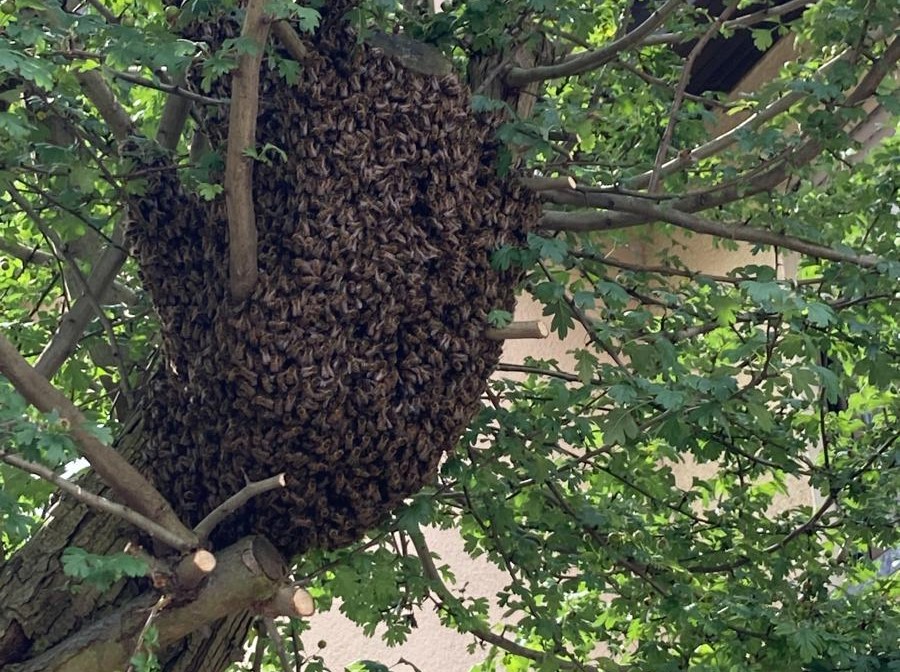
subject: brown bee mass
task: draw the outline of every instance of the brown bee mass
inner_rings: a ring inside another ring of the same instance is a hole
[[[206,201],[182,188],[174,170],[154,171],[145,194],[137,200],[130,240],[161,321],[167,368],[150,397],[147,424],[153,438],[150,477],[192,525],[247,482],[286,472],[288,488],[258,497],[230,517],[213,538],[218,547],[250,532],[265,534],[289,556],[312,547],[336,547],[353,542],[435,475],[440,456],[451,449],[476,409],[501,348],[484,337],[488,311],[513,308],[515,277],[491,269],[490,256],[499,245],[519,243],[538,213],[536,200],[496,174],[490,126],[471,114],[468,93],[455,76],[431,77],[412,72],[384,53],[360,43],[345,28],[325,26],[310,41],[310,59],[302,65],[297,84],[290,85],[264,60],[256,147],[275,146],[254,168],[253,182],[258,234],[259,281],[250,299],[235,305],[227,295],[228,244],[224,197]],[[213,147],[224,155],[228,108],[206,110],[205,126]],[[228,96],[227,76],[216,85],[213,95]]]

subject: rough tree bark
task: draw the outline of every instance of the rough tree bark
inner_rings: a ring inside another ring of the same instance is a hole
[[[96,512],[69,497],[63,497],[52,510],[47,522],[31,541],[0,566],[0,669],[9,672],[27,672],[35,669],[28,661],[79,631],[87,624],[110,613],[120,605],[146,590],[148,581],[121,581],[104,593],[83,585],[72,591],[71,580],[62,572],[61,557],[64,548],[75,546],[100,554],[120,551],[136,537],[135,530],[119,520]],[[165,672],[219,672],[242,655],[242,645],[254,616],[245,610],[201,629],[159,655]],[[118,450],[138,464],[146,442],[140,417],[136,416],[128,425],[117,443]],[[103,491],[92,474],[85,478],[85,485],[93,491]]]

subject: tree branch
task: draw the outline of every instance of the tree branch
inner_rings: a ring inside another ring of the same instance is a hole
[[[185,539],[128,507],[85,490],[80,486],[58,475],[51,469],[43,465],[29,461],[17,455],[0,450],[0,460],[49,482],[91,508],[117,517],[133,525],[168,546],[181,551],[188,551],[193,547]]]
[[[207,540],[213,529],[229,515],[241,507],[252,498],[262,493],[287,486],[284,473],[262,480],[249,483],[238,492],[227,499],[212,511],[195,526],[194,532],[201,541]]]
[[[261,537],[245,537],[219,553],[217,566],[193,600],[169,605],[158,613],[155,620],[159,649],[164,649],[193,632],[224,617],[245,612],[260,601],[270,599],[283,583],[286,570],[284,560],[270,542]],[[100,660],[104,669],[124,669],[134,649],[134,644],[159,596],[153,591],[126,603],[117,610],[93,622],[74,635],[16,668],[17,672],[96,672]]]
[[[108,125],[116,140],[123,143],[134,131],[130,117],[118,101],[98,70],[94,70],[76,72],[76,76],[86,97],[92,102]]]
[[[248,298],[257,282],[258,273],[257,246],[258,240],[253,199],[253,159],[245,153],[254,149],[258,108],[259,72],[271,21],[264,13],[265,0],[248,0],[241,37],[254,44],[253,53],[242,53],[238,59],[238,68],[233,72],[224,186],[228,219],[229,247],[229,275],[230,291],[234,301],[239,302]]]
[[[598,672],[602,670],[612,672],[623,672],[629,668],[618,664],[608,658],[597,657],[598,666],[585,665],[558,657],[550,653],[526,647],[481,627],[467,627],[465,631],[481,640],[515,655],[539,662],[552,662],[557,670],[579,670],[585,672]],[[430,581],[435,592],[446,607],[464,609],[459,599],[454,596],[441,578],[421,530],[415,529],[407,532],[422,565],[424,577]]]
[[[226,105],[231,104],[229,100],[214,98],[195,93],[177,84],[171,84],[152,80],[132,73],[119,71],[108,68],[105,70],[116,78],[136,85],[175,95],[186,99],[189,101],[210,105]]]
[[[693,69],[694,64],[698,56],[713,37],[719,33],[723,23],[737,8],[737,4],[733,3],[726,7],[692,48],[683,65],[679,81],[675,89],[674,97],[667,124],[657,151],[654,164],[647,187],[650,193],[657,192],[659,185],[661,168],[670,146],[673,136],[678,116]]]
[[[628,33],[599,49],[574,55],[558,63],[530,68],[513,67],[507,73],[505,79],[510,86],[521,87],[533,82],[575,75],[596,69],[613,60],[623,51],[637,45],[658,27],[682,4],[684,0],[668,0],[665,4],[647,18],[644,22]]]
[[[0,373],[7,377],[19,393],[30,403],[43,412],[55,410],[70,424],[69,432],[94,470],[123,503],[171,532],[189,546],[195,547],[199,544],[193,532],[185,527],[166,500],[139,472],[116,451],[99,440],[86,427],[87,421],[75,405],[26,362],[16,349],[4,336],[0,334]]]
[[[738,224],[718,222],[702,218],[696,215],[655,204],[651,200],[617,194],[590,194],[592,202],[606,208],[641,215],[645,221],[663,221],[687,230],[728,239],[785,248],[816,258],[827,259],[832,261],[852,263],[867,268],[873,268],[884,260],[874,255],[862,255],[841,251],[812,242],[767,230]],[[570,202],[578,201],[579,196],[574,196]],[[588,230],[583,228],[569,230]]]

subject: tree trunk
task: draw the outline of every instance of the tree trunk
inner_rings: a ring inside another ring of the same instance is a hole
[[[122,551],[127,543],[136,539],[136,531],[118,519],[93,511],[69,497],[63,497],[53,508],[45,525],[0,568],[0,668],[7,672],[36,672],[44,666],[33,661],[36,657],[148,589],[147,580],[120,581],[103,593],[89,586],[76,585],[62,572],[61,557],[64,548],[74,546],[99,554]],[[165,672],[219,672],[242,655],[242,645],[252,621],[251,613],[242,612],[202,628],[158,656]],[[135,417],[127,426],[117,444],[118,451],[138,463],[146,445],[146,439],[141,420]],[[95,476],[90,474],[82,478],[84,486],[94,492],[103,491]],[[97,672],[108,672],[98,666]]]

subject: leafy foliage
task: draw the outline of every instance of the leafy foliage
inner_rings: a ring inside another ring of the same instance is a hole
[[[400,644],[416,626],[415,611],[434,598],[444,625],[492,646],[477,670],[897,670],[900,584],[877,554],[900,545],[897,521],[900,493],[897,233],[900,139],[888,136],[873,147],[862,134],[868,113],[847,95],[886,52],[897,23],[894,3],[877,0],[818,0],[788,28],[778,14],[763,24],[724,24],[723,34],[747,31],[759,51],[789,32],[799,40],[798,54],[773,80],[731,99],[713,91],[687,97],[673,108],[686,57],[672,46],[699,37],[710,24],[702,3],[684,3],[655,34],[678,38],[640,44],[583,73],[541,81],[528,116],[518,117],[510,104],[476,90],[473,107],[508,114],[497,138],[507,146],[511,175],[574,178],[579,202],[545,194],[549,214],[603,214],[603,225],[536,228],[522,249],[502,248],[492,256],[496,269],[521,269],[522,291],[539,303],[555,335],[578,339],[567,361],[527,358],[518,378],[500,376],[434,485],[413,498],[382,527],[354,547],[297,558],[295,573],[308,581],[321,611],[335,604],[367,633]],[[84,72],[101,72],[139,135],[151,139],[158,129],[170,76],[192,63],[210,79],[232,70],[244,46],[237,38],[216,51],[176,34],[183,22],[212,15],[222,3],[188,1],[176,16],[159,2],[106,1],[114,22],[89,9],[78,15],[36,0],[6,0],[0,22],[0,272],[0,326],[29,358],[40,355],[98,261],[97,249],[120,243],[124,195],[141,190],[142,164],[119,148],[106,120],[78,83]],[[351,14],[359,30],[396,29],[441,48],[463,74],[482,58],[510,52],[550,41],[555,61],[606,46],[629,30],[628,2],[470,0],[448,3],[435,15],[414,2],[368,1]],[[53,377],[57,386],[116,431],[159,344],[154,319],[134,267],[127,262],[71,355]],[[868,266],[797,254],[787,247],[747,246],[753,262],[715,273],[716,260],[739,245],[721,236],[698,263],[696,236],[672,223],[644,225],[614,197],[638,198],[667,209],[698,199],[690,213],[879,259]],[[57,417],[36,415],[0,378],[0,449],[61,469],[75,454]],[[494,599],[503,612],[501,635],[487,601],[464,594],[449,568],[422,547],[421,528],[457,529],[469,554],[499,567],[509,578]],[[53,499],[51,486],[0,464],[0,528],[7,553],[28,540]],[[129,555],[97,556],[69,548],[64,559],[69,576],[102,585],[147,571]],[[220,195],[216,155],[192,156],[189,141],[200,131],[192,120],[175,151],[187,181],[208,201]],[[705,146],[723,123],[756,113],[764,119],[735,131],[732,143],[661,172],[655,156],[670,117],[676,119],[666,160]],[[897,130],[897,78],[885,77],[875,92],[885,129]],[[316,7],[278,1],[271,9],[310,30],[318,24]],[[322,641],[314,651],[298,650],[303,671],[326,670]],[[280,669],[279,655],[259,632],[260,669]],[[270,145],[246,150],[256,160],[278,162],[283,150]],[[286,640],[299,640],[306,623],[280,624]],[[493,327],[504,327],[513,317],[498,309],[487,317]],[[279,70],[290,83],[298,65],[285,59]],[[647,192],[648,173],[660,174],[659,192]],[[776,114],[764,116],[785,95],[796,96]],[[349,670],[389,669],[365,659]]]

